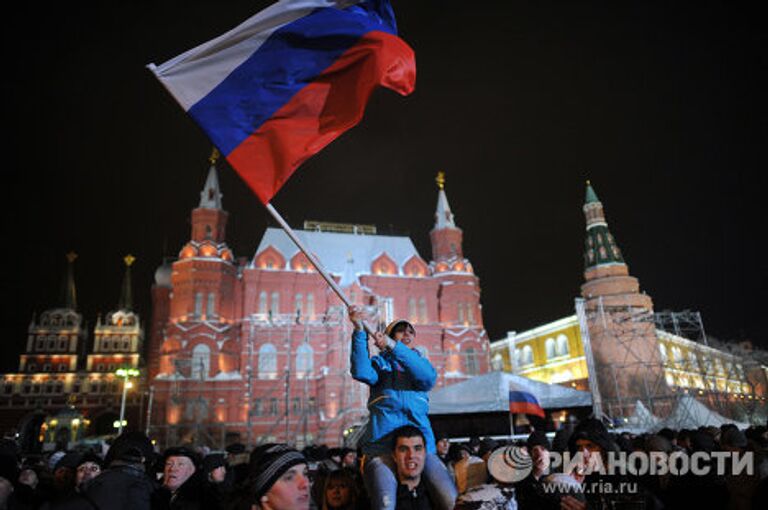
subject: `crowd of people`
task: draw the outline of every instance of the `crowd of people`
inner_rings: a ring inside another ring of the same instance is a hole
[[[362,311],[352,306],[348,314],[354,326],[350,364],[352,377],[370,387],[368,420],[357,449],[310,446],[300,451],[288,444],[262,443],[249,451],[238,442],[217,453],[201,446],[179,445],[157,452],[147,435],[131,431],[116,437],[106,452],[55,452],[48,455],[22,455],[14,441],[6,439],[0,446],[0,510],[425,510],[529,510],[619,510],[699,508],[754,510],[768,508],[768,427],[753,427],[741,432],[735,425],[675,431],[666,428],[654,434],[611,434],[601,420],[590,418],[558,430],[551,441],[545,432],[534,429],[524,441],[473,438],[463,443],[433,430],[428,417],[428,392],[436,382],[436,370],[414,347],[416,329],[406,320],[393,321],[383,332],[369,332]],[[633,455],[654,460],[656,471],[641,463],[638,469],[627,469]],[[716,459],[718,469],[694,470],[681,468],[714,466]],[[737,457],[717,454],[743,454],[746,464]],[[372,357],[369,350],[372,345],[379,350]]]
[[[358,449],[311,446],[299,451],[287,444],[262,444],[249,451],[239,442],[218,453],[203,447],[175,446],[158,453],[147,436],[131,431],[116,438],[105,455],[92,451],[70,452],[59,451],[44,455],[21,455],[13,441],[5,440],[0,446],[0,509],[17,510],[128,510],[357,510],[375,508],[377,498],[393,497],[386,505],[399,510],[442,508],[445,497],[435,500],[424,471],[429,452],[421,429],[406,424],[392,433],[393,447],[388,456],[396,486],[393,494],[368,491],[364,479],[366,457]],[[450,506],[458,510],[513,509],[658,509],[701,508],[751,510],[768,508],[768,427],[756,427],[741,431],[732,425],[677,431],[665,429],[651,435],[611,434],[599,420],[587,419],[573,427],[565,426],[551,440],[542,431],[534,431],[524,440],[516,441],[473,438],[464,442],[452,442],[438,433],[435,454],[454,489]],[[705,475],[689,473],[644,474],[589,472],[590,456],[605,456],[612,452],[660,452],[685,456],[716,452],[751,452],[750,469],[735,474],[713,470]],[[552,467],[551,452],[583,454],[577,465]]]

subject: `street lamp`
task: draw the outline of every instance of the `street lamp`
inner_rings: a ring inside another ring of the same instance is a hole
[[[119,422],[118,435],[122,433],[123,428],[127,423],[124,418],[125,416],[125,411],[127,392],[130,387],[132,387],[132,383],[129,380],[130,377],[138,377],[140,374],[139,370],[134,368],[120,368],[114,373],[118,376],[123,378],[124,380],[121,405]]]

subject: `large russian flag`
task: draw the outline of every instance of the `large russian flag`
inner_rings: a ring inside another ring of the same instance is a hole
[[[415,58],[412,49],[398,37],[393,10],[387,0],[281,0],[230,31],[158,66],[148,66],[179,103],[195,120],[264,204],[268,203],[301,163],[360,121],[374,87],[384,86],[404,95],[411,93],[415,85]]]
[[[546,417],[544,411],[535,396],[530,393],[522,391],[518,391],[510,389],[509,394],[509,403],[510,413],[527,414],[540,416],[542,418]]]

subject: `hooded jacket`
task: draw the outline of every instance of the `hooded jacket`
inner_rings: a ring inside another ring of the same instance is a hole
[[[413,425],[419,428],[425,436],[428,453],[435,453],[435,441],[428,417],[429,400],[428,391],[435,385],[437,374],[430,362],[415,350],[397,341],[392,349],[386,349],[376,356],[370,357],[368,346],[368,338],[365,331],[355,331],[352,336],[351,371],[353,378],[370,386],[370,393],[368,401],[369,421],[362,437],[362,451],[367,455],[382,455],[391,453],[392,447],[390,433],[405,425]]]

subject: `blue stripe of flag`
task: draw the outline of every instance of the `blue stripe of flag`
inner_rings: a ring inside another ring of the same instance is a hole
[[[539,405],[537,399],[531,394],[527,392],[515,391],[509,391],[509,402],[522,402],[534,404]]]
[[[321,8],[273,32],[261,47],[208,94],[189,109],[189,114],[203,127],[214,143],[227,156],[303,88],[309,84],[344,53],[356,44],[364,34],[376,30],[396,35],[397,30],[391,5],[385,0],[368,0],[342,10],[334,8]]]

